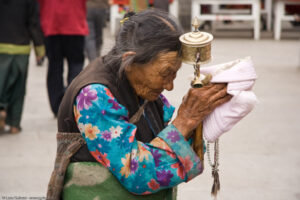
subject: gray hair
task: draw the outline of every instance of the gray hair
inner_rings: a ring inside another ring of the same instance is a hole
[[[136,13],[131,12],[126,14],[124,17],[124,22],[117,36],[115,45],[109,53],[103,58],[104,64],[113,67],[121,78],[124,73],[125,67],[134,64],[144,64],[149,62],[156,58],[158,54],[162,52],[177,51],[179,56],[181,55],[181,44],[178,37],[183,33],[182,28],[165,12],[151,9]],[[122,60],[123,53],[132,51],[136,54],[128,56]]]

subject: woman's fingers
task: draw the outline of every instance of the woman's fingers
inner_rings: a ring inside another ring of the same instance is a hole
[[[209,108],[204,111],[204,115],[206,116],[208,115],[215,109],[219,106],[229,101],[232,97],[233,96],[228,94],[222,98],[220,98],[211,104],[210,104]]]
[[[185,133],[189,133],[192,130],[209,114],[217,107],[226,102],[230,100],[233,97],[227,93],[227,88],[226,84],[208,84],[210,85],[200,88],[194,88],[190,89],[187,95],[183,99],[183,101],[178,110],[178,114],[173,123],[178,128]]]
[[[213,103],[221,98],[222,98],[227,95],[227,86],[223,87],[223,88],[212,95],[210,97],[208,101],[208,103]]]
[[[215,108],[215,104],[220,105],[217,103],[221,103],[224,101],[222,100],[227,94],[227,85],[225,84],[210,84],[202,88],[191,88],[186,96],[184,96],[183,101],[181,105],[181,110],[185,110],[186,115],[195,116],[199,115],[200,118],[204,113],[208,113]]]
[[[218,92],[227,86],[227,84],[223,83],[220,83],[216,84],[210,84],[206,86],[203,87],[203,89],[206,89],[207,95],[211,96]]]
[[[228,94],[224,96],[225,97],[220,98],[214,102],[211,106],[211,111],[212,111],[217,107],[229,101],[232,97],[232,95]]]
[[[186,106],[191,108],[197,105],[199,100],[199,97],[197,89],[192,89],[194,88],[190,89],[188,93],[184,98],[183,100],[185,101],[186,105]]]

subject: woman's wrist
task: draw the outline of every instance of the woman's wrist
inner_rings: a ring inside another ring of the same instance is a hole
[[[184,120],[177,118],[176,118],[171,122],[178,130],[187,140],[190,136],[190,133],[192,128],[189,128],[192,126],[188,125],[192,123],[188,122],[191,120]]]

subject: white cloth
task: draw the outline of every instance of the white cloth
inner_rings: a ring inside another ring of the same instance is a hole
[[[250,57],[245,57],[247,58],[237,60],[230,62],[209,67],[201,68],[201,73],[206,74],[210,74],[213,76],[211,82],[214,83],[228,83],[227,88],[227,93],[233,95],[232,99],[228,102],[218,107],[210,114],[206,117],[203,123],[203,133],[206,140],[210,142],[214,142],[218,138],[224,133],[230,130],[233,126],[250,112],[258,101],[253,91],[251,91],[257,77],[252,61]]]

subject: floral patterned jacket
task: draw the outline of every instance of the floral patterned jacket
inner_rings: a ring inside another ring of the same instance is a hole
[[[76,98],[74,105],[74,114],[79,129],[82,135],[86,139],[88,149],[93,157],[113,174],[127,190],[135,194],[151,194],[163,189],[173,187],[182,182],[187,182],[201,173],[203,169],[202,164],[188,142],[176,128],[171,123],[167,126],[149,143],[143,143],[136,140],[135,135],[137,129],[135,125],[128,122],[128,111],[123,105],[119,104],[108,88],[101,84],[90,84],[82,89]],[[169,123],[174,111],[174,107],[170,105],[164,95],[159,95],[164,103],[163,112],[164,110],[164,121]]]

